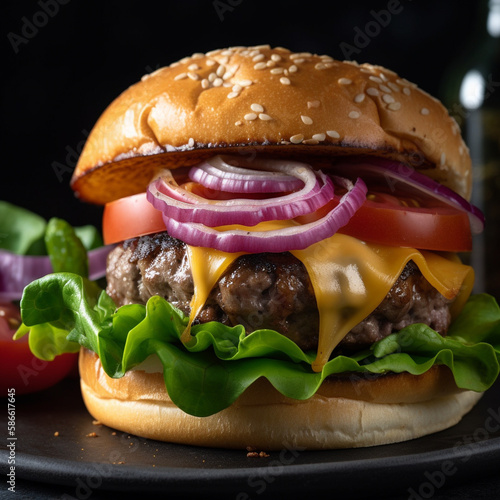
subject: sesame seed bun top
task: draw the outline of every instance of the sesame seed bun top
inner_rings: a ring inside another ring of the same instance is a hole
[[[399,160],[420,170],[464,196],[469,198],[471,185],[471,160],[457,125],[440,102],[393,72],[379,66],[338,61],[326,56],[290,52],[286,49],[261,46],[222,49],[203,54],[194,54],[144,77],[126,90],[104,111],[91,132],[72,177],[71,186],[82,200],[99,204],[144,191],[158,169],[192,165],[207,156],[223,153],[275,155],[305,159],[312,157],[325,168],[334,156],[356,154],[382,156]]]

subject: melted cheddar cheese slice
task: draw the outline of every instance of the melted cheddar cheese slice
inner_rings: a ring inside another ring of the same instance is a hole
[[[453,300],[452,315],[457,314],[471,293],[474,278],[472,268],[462,264],[454,254],[441,254],[428,251],[370,244],[349,236],[338,233],[303,250],[294,250],[290,252],[302,262],[308,271],[315,293],[320,319],[317,357],[313,364],[313,371],[321,371],[334,349],[350,330],[369,315],[384,299],[409,261],[413,261],[430,284],[448,299]],[[188,247],[194,283],[194,294],[191,304],[190,325],[203,307],[213,287],[233,261],[243,253],[227,253],[203,247]],[[182,337],[182,342],[188,342],[190,335],[188,326]]]

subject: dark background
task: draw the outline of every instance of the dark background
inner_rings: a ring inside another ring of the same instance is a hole
[[[434,95],[441,97],[443,78],[451,62],[466,55],[471,46],[471,37],[479,3],[473,0],[458,2],[451,0],[387,0],[335,2],[254,1],[250,0],[132,1],[56,0],[18,1],[2,1],[1,29],[3,56],[1,84],[1,124],[2,180],[0,184],[0,198],[26,207],[46,217],[60,216],[77,225],[89,222],[99,225],[102,208],[76,201],[69,186],[70,177],[85,138],[100,114],[111,100],[146,73],[193,53],[234,45],[268,44],[283,46],[296,51],[307,51],[387,66]]]

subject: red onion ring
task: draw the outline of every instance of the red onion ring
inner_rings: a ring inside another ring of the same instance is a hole
[[[220,231],[198,223],[186,223],[180,222],[164,214],[163,217],[168,233],[172,236],[183,241],[189,245],[207,247],[231,253],[242,252],[254,253],[269,252],[277,253],[292,250],[300,250],[331,236],[347,223],[353,215],[365,201],[367,189],[363,181],[359,178],[354,185],[346,179],[336,178],[336,181],[343,185],[348,191],[342,197],[339,204],[322,218],[311,223],[284,228],[277,230],[251,232],[239,229]]]
[[[304,183],[296,177],[279,172],[257,170],[235,166],[225,161],[219,156],[206,161],[190,169],[189,176],[191,180],[197,182],[207,188],[219,191],[234,193],[267,193],[290,192],[300,189]],[[262,162],[258,162],[258,166],[262,166]]]
[[[19,300],[22,296],[23,290],[26,285],[35,280],[53,272],[49,256],[32,256],[18,255],[4,250],[0,250],[0,301],[8,301]],[[89,264],[89,280],[95,280],[105,276],[107,256],[114,246],[110,245],[92,250],[88,252]]]
[[[309,165],[297,162],[270,160],[259,160],[260,165],[272,172],[286,173],[299,180],[303,185],[302,189],[296,192],[282,196],[271,198],[254,200],[246,198],[236,198],[228,200],[209,200],[188,191],[179,186],[169,170],[165,170],[160,177],[155,180],[148,186],[147,195],[148,201],[166,217],[182,223],[200,223],[206,226],[213,227],[235,224],[242,224],[246,226],[253,226],[263,221],[292,219],[299,216],[314,212],[323,206],[333,198],[334,190],[332,181],[329,177],[321,172],[314,171]]]

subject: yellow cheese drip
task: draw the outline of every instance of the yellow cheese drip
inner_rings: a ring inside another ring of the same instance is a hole
[[[328,360],[333,350],[351,329],[365,318],[379,305],[390,290],[408,262],[413,260],[429,283],[448,299],[453,299],[462,291],[458,300],[461,306],[465,302],[472,288],[473,277],[471,268],[462,264],[452,256],[443,256],[432,252],[413,249],[368,244],[351,237],[337,233],[331,237],[302,250],[291,251],[306,267],[314,288],[320,317],[318,348],[317,356],[312,366],[314,371],[320,371]]]
[[[190,304],[190,314],[188,326],[182,334],[181,339],[182,343],[187,343],[190,339],[190,331],[192,322],[201,311],[212,289],[224,272],[233,261],[243,253],[228,253],[208,248],[188,246],[188,254],[190,261],[194,285],[194,294]]]
[[[416,264],[429,283],[448,299],[455,299],[451,314],[458,313],[472,290],[473,272],[471,267],[463,265],[454,254],[442,254],[410,248],[391,247],[366,243],[349,236],[337,233],[331,237],[312,245],[305,249],[291,251],[306,267],[314,289],[320,318],[317,356],[312,369],[320,372],[333,350],[351,329],[365,318],[380,304],[410,260]],[[188,327],[183,334],[181,340],[188,343],[190,337],[190,325],[202,309],[212,289],[230,264],[243,253],[228,253],[208,248],[188,246],[194,285],[194,293]],[[227,226],[223,229],[243,229],[247,231],[264,231],[292,225],[291,221],[274,221],[251,227]]]

